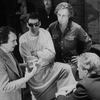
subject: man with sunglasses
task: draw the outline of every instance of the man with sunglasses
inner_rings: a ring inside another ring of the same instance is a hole
[[[58,62],[54,63],[55,51],[51,36],[50,37],[50,33],[46,30],[42,28],[40,28],[41,22],[40,24],[39,18],[37,13],[31,13],[27,22],[27,26],[29,27],[29,31],[25,33],[20,37],[19,42],[19,47],[20,53],[23,59],[23,61],[28,63],[29,72],[35,65],[37,68],[37,70],[33,77],[28,81],[28,83],[30,87],[32,94],[33,95],[34,95],[37,100],[50,100],[62,94],[65,95],[68,93],[69,93],[75,88],[76,82],[72,73],[71,67],[67,64],[61,63]]]

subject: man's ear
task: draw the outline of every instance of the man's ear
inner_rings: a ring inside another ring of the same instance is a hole
[[[97,73],[94,71],[93,71],[89,74],[94,75]]]
[[[87,74],[88,74],[88,71],[86,70],[83,71]]]
[[[29,29],[29,26],[27,22],[26,24]]]
[[[89,70],[84,70],[86,76],[89,77],[90,75],[88,71]]]

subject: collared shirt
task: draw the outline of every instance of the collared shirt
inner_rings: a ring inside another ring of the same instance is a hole
[[[72,56],[77,56],[79,53],[80,51],[81,53],[84,52],[89,51],[91,47],[92,43],[91,39],[87,33],[85,32],[81,26],[74,22],[71,23],[70,28],[69,30],[66,26],[66,30],[65,28],[64,32],[60,32],[62,31],[60,30],[58,21],[57,21],[53,23],[49,26],[49,28],[48,29],[51,34],[54,44],[56,52],[56,61],[61,61],[66,62],[71,59]]]

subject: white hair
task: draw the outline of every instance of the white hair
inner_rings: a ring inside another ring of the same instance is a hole
[[[88,52],[86,53],[84,53],[79,56],[78,63],[78,67],[82,67],[83,71],[85,69],[86,71],[87,69],[90,74],[99,74],[100,72],[100,58],[97,54]],[[82,66],[79,66],[80,65]]]

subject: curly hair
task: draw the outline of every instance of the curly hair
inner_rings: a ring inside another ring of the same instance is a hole
[[[66,2],[62,2],[58,4],[55,9],[54,13],[57,14],[57,12],[61,9],[68,9],[69,13],[70,13],[70,17],[73,17],[74,14],[73,7],[71,6],[72,5]]]
[[[84,53],[79,56],[78,63],[78,67],[80,67],[84,70],[84,69],[87,70],[90,75],[100,75],[100,58],[97,54],[88,52],[86,53]],[[80,65],[81,66],[79,66],[79,65]]]

